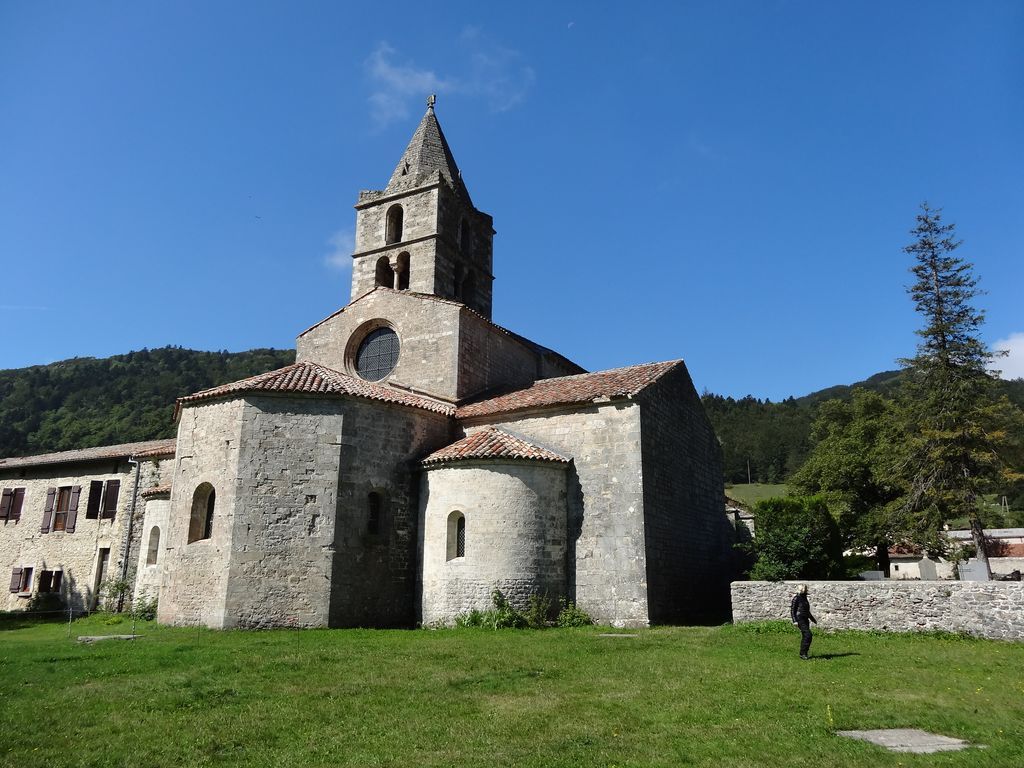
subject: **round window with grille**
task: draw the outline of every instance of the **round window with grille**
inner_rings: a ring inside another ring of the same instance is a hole
[[[355,360],[357,375],[367,381],[378,381],[384,378],[392,372],[397,364],[400,348],[399,340],[395,331],[387,327],[381,327],[370,332],[363,340],[357,350]]]

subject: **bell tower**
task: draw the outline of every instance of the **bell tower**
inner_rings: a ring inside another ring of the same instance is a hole
[[[429,294],[461,302],[490,320],[492,305],[492,243],[494,234],[492,217],[475,208],[434,112],[434,95],[427,100],[427,110],[384,190],[361,192],[356,206],[357,220],[351,294],[353,300],[378,286]]]

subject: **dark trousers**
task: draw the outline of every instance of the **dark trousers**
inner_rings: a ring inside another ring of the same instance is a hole
[[[810,624],[808,619],[798,619],[797,624],[801,634],[800,655],[803,656],[807,656],[808,654],[812,639],[812,634],[810,628]]]

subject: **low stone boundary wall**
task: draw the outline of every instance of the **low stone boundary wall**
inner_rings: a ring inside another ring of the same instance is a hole
[[[1024,582],[888,581],[733,582],[731,586],[733,621],[737,623],[772,620],[790,620],[789,605],[799,583],[807,583],[812,612],[820,628],[898,631],[920,631],[935,630],[966,633],[994,639],[1024,640]]]

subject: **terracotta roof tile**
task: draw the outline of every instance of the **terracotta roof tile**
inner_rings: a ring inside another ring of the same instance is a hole
[[[451,416],[455,410],[452,405],[385,386],[368,382],[312,362],[300,362],[282,368],[235,382],[212,388],[178,399],[176,406],[176,417],[182,407],[193,403],[246,393],[273,392],[292,394],[311,394],[329,396],[352,396],[409,406]]]
[[[455,413],[459,419],[508,413],[556,405],[582,403],[633,396],[651,384],[666,372],[681,364],[679,360],[633,366],[611,370],[540,380],[528,387],[459,407]]]
[[[0,469],[104,460],[109,459],[120,459],[136,456],[152,451],[167,451],[174,452],[175,440],[167,439],[129,443],[110,446],[103,446],[24,457],[0,459]]]
[[[156,496],[169,494],[171,491],[171,484],[151,487],[142,491],[140,494],[143,498],[150,498]]]
[[[463,460],[480,459],[513,459],[548,462],[568,463],[569,459],[496,428],[488,428],[477,431],[462,439],[431,454],[421,461],[421,465],[427,467]]]
[[[142,458],[147,459],[163,457],[173,457],[176,452],[176,439],[171,439],[164,444],[148,450],[137,452],[133,455],[137,458]]]

